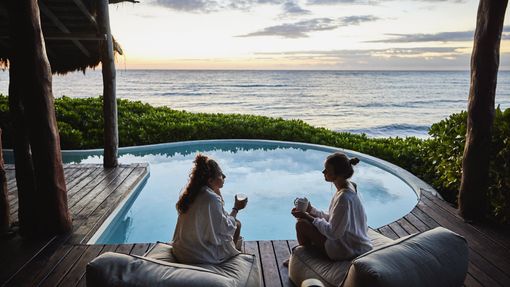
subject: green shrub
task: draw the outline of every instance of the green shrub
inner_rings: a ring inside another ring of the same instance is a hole
[[[431,139],[425,141],[426,147],[424,157],[427,166],[423,173],[418,173],[424,179],[440,191],[444,198],[451,202],[456,202],[461,180],[463,149],[464,151],[467,117],[467,113],[463,111],[431,126],[429,132]],[[490,163],[488,196],[492,219],[498,222],[510,223],[510,168],[509,164],[510,158],[510,108],[503,111],[497,107],[495,114],[490,151]]]
[[[492,144],[490,167],[490,183],[488,192],[489,192],[488,196],[493,216],[501,222],[510,222],[510,108],[502,111],[498,108],[495,113],[495,117],[493,133]]]
[[[253,115],[193,113],[174,110],[167,107],[153,107],[138,101],[119,100],[118,108],[119,146],[131,146],[190,140],[239,138],[246,139],[266,139],[303,142],[333,146],[359,151],[388,161],[408,170],[433,186],[449,201],[455,203],[460,185],[462,157],[466,131],[466,112],[455,114],[431,126],[429,133],[431,138],[425,140],[412,137],[402,138],[369,138],[365,135],[335,132],[327,129],[314,127],[300,120],[286,120]],[[86,149],[103,147],[103,133],[102,98],[75,99],[67,97],[55,99],[55,107],[62,149]],[[509,210],[510,170],[509,162],[510,154],[510,109],[503,111],[497,109],[495,117],[491,156],[489,198],[493,219],[500,222],[510,222]],[[9,114],[7,97],[0,95],[0,126],[3,131],[3,148],[12,148],[12,127]]]

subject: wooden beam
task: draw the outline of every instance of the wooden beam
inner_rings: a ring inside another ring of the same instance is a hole
[[[40,11],[52,21],[58,29],[67,34],[71,34],[70,30],[61,22],[55,14],[44,5],[42,1],[39,2]],[[90,54],[88,50],[77,40],[71,40],[86,57],[90,57]]]
[[[97,27],[97,24],[96,20],[94,16],[90,14],[90,12],[88,9],[81,0],[73,0],[73,1],[82,12],[87,19],[93,24]]]
[[[102,46],[101,60],[102,64],[103,86],[103,105],[104,127],[104,152],[103,165],[106,167],[114,167],[118,165],[118,137],[117,114],[116,87],[116,72],[114,58],[114,48],[109,21],[109,15],[108,0],[101,0],[98,4],[98,21],[100,33],[107,35],[107,39]]]

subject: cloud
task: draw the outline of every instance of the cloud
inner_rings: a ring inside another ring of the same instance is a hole
[[[226,9],[237,10],[243,10],[248,11],[252,8],[259,5],[282,5],[285,14],[308,14],[310,11],[303,8],[298,4],[298,0],[152,0],[151,3],[171,9],[179,11],[209,13]],[[376,5],[381,2],[393,1],[395,0],[308,0],[305,5],[331,5],[349,3],[356,3]],[[430,2],[466,2],[466,0],[415,0],[413,1]]]
[[[267,27],[260,31],[238,36],[239,37],[269,36],[278,36],[286,38],[301,38],[308,37],[307,32],[320,31],[336,29],[338,26],[333,19],[329,18],[318,18],[314,19],[301,21],[294,23],[289,23],[273,26]]]
[[[358,25],[364,22],[371,22],[379,20],[379,18],[371,15],[362,15],[360,16],[349,16],[341,18],[339,20],[343,26]]]
[[[381,69],[465,69],[469,68],[470,56],[470,50],[462,47],[418,47],[414,48],[401,48],[379,49],[355,50],[339,50],[319,51],[315,50],[299,51],[293,51],[273,53],[259,53],[255,54],[256,57],[277,59],[289,62],[310,63],[308,68],[317,69],[364,69],[368,70]]]
[[[194,12],[211,12],[219,8],[218,2],[213,0],[156,0],[154,3],[157,5],[179,11]]]
[[[179,11],[190,12],[194,12],[209,13],[218,11],[226,9],[237,10],[249,10],[253,7],[259,5],[266,4],[279,5],[284,4],[289,0],[155,0],[151,3],[168,8]]]
[[[458,31],[454,32],[443,32],[432,34],[385,34],[393,38],[371,41],[366,42],[379,43],[402,43],[425,42],[450,42],[473,41],[474,31]],[[503,31],[502,39],[505,40],[510,39],[510,26],[504,26]]]
[[[351,3],[370,4],[376,4],[379,2],[388,2],[393,0],[308,0],[306,4],[313,5],[331,5],[347,3]],[[447,2],[460,3],[464,3],[468,0],[413,0],[416,2]]]
[[[444,32],[433,34],[385,34],[394,38],[387,39],[371,41],[367,42],[384,43],[399,43],[422,42],[445,42],[468,41],[472,41],[474,32],[472,31],[463,31],[459,32]]]
[[[326,5],[337,4],[345,3],[364,2],[368,2],[368,0],[308,0],[307,3],[307,4],[314,5]]]
[[[310,32],[333,30],[343,26],[358,25],[364,22],[369,22],[378,20],[379,18],[369,15],[365,15],[363,16],[349,16],[336,19],[328,18],[318,18],[300,21],[295,23],[287,23],[279,25],[267,27],[260,31],[259,31],[237,36],[238,37],[272,36],[277,36],[285,38],[306,38]]]
[[[256,55],[277,56],[286,56],[319,57],[325,57],[329,58],[334,57],[340,58],[349,57],[376,57],[380,56],[389,57],[405,57],[414,56],[433,55],[437,57],[465,54],[462,49],[465,49],[462,47],[417,47],[413,48],[399,48],[377,49],[355,50],[339,50],[319,51],[315,50],[299,51],[293,51],[272,53],[270,52],[256,53]]]
[[[283,6],[284,14],[291,15],[304,15],[309,14],[312,12],[309,10],[303,9],[303,8],[299,6],[299,4],[295,1],[288,1],[283,4]]]

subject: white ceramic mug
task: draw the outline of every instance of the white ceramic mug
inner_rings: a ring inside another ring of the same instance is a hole
[[[300,211],[305,212],[307,209],[309,204],[309,200],[306,197],[300,198],[299,197],[294,200],[294,204],[297,210]]]

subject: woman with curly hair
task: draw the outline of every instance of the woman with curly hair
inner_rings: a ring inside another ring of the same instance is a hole
[[[237,213],[246,206],[247,200],[240,201],[236,198],[231,213],[225,212],[223,198],[220,190],[223,186],[225,177],[217,162],[201,153],[195,157],[193,168],[190,173],[189,180],[176,205],[177,210],[179,214],[173,238],[173,252],[178,261],[184,263],[207,263],[218,264],[238,254],[236,246],[240,236],[241,223],[236,218]]]

